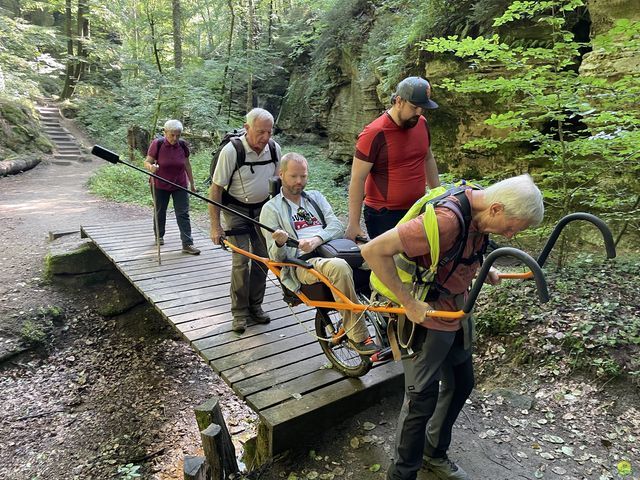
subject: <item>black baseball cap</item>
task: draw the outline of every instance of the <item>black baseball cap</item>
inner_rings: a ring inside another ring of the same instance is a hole
[[[430,99],[431,91],[431,87],[428,81],[420,77],[417,77],[408,77],[401,81],[397,86],[395,94],[405,100],[419,107],[426,109],[434,109],[438,108],[438,104]]]

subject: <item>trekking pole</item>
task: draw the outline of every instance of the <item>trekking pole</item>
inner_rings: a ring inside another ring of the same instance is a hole
[[[154,225],[155,237],[157,249],[158,265],[161,266],[161,251],[159,231],[158,215],[155,184],[153,180],[150,183],[151,188],[152,198],[154,213]]]
[[[109,162],[115,164],[120,163],[143,173],[153,178],[156,178],[190,194],[204,201],[241,218],[273,234],[276,230],[246,215],[218,202],[214,201],[173,182],[120,159],[119,155],[98,145],[94,145],[91,151],[92,154]],[[290,237],[286,243],[287,246],[294,247],[298,247],[298,241]]]

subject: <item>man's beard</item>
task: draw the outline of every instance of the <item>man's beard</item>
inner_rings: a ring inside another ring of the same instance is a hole
[[[419,116],[416,116],[402,122],[401,127],[401,128],[405,129],[409,129],[412,128],[416,126],[419,120]]]
[[[300,195],[304,189],[304,186],[287,186],[285,185],[284,187],[288,194],[293,195]]]

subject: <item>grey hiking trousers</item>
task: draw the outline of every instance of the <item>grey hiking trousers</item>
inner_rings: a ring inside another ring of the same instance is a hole
[[[439,331],[418,327],[416,342],[422,341],[422,345],[415,357],[403,361],[405,376],[405,395],[397,425],[395,463],[390,466],[387,476],[388,480],[415,480],[423,461],[423,453],[431,457],[440,458],[445,457],[451,442],[452,428],[474,386],[474,378],[470,345],[465,349],[464,332],[463,328],[455,332]]]
[[[248,317],[252,311],[260,310],[265,295],[267,270],[263,264],[238,253],[232,253],[232,268],[230,290],[230,294],[232,302],[231,311],[233,317]],[[229,237],[230,242],[243,249],[262,257],[268,257],[266,243],[259,228],[238,216],[222,211],[226,229],[239,229],[244,230],[248,233]],[[229,206],[237,211],[257,220],[259,219],[260,209],[247,208],[233,204]]]

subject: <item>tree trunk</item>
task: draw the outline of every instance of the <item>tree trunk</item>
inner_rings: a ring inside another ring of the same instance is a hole
[[[172,0],[172,8],[173,30],[174,56],[174,65],[177,70],[181,69],[183,64],[182,47],[181,20],[181,15],[180,0]]]
[[[73,79],[74,66],[73,59],[72,15],[71,0],[66,0],[65,5],[65,34],[67,38],[67,62],[65,70],[65,83],[61,95],[61,99],[64,100],[70,98],[72,89],[71,86]]]
[[[212,23],[210,6],[209,4],[209,0],[205,0],[204,2],[206,14],[206,25],[207,45],[206,52],[208,53],[213,50],[213,43],[214,43],[213,39],[214,35],[211,27]]]
[[[272,42],[272,31],[273,23],[274,7],[273,0],[270,0],[269,3],[268,25],[268,41],[267,43],[269,47],[271,46]]]
[[[254,14],[255,14],[253,0],[248,0],[247,5],[247,35],[246,56],[250,69],[253,64],[254,36],[254,25],[255,21]],[[251,71],[247,77],[247,86],[246,111],[248,112],[253,108],[253,75]]]
[[[133,54],[132,54],[135,66],[134,67],[134,78],[137,78],[139,74],[139,52],[140,34],[138,24],[138,4],[137,0],[134,0],[132,5],[133,27]]]
[[[86,58],[87,56],[84,47],[85,40],[89,38],[89,18],[88,20],[89,6],[84,0],[78,0],[77,27],[76,50],[76,59],[74,73],[74,81],[73,81],[71,94],[72,96],[77,85],[83,77],[87,62]]]
[[[162,69],[158,51],[156,34],[155,29],[155,20],[150,12],[148,4],[145,1],[145,10],[150,28],[151,33],[152,47],[154,56],[159,73],[162,74]]]
[[[227,88],[227,81],[229,66],[231,59],[231,53],[233,41],[233,34],[235,26],[235,14],[233,0],[226,1],[230,11],[230,20],[229,34],[227,46],[227,61],[224,69],[223,76],[222,84],[219,97],[220,97],[220,102],[218,112],[219,115],[222,111],[224,103],[224,95]],[[231,98],[229,98],[229,108],[231,104]]]

